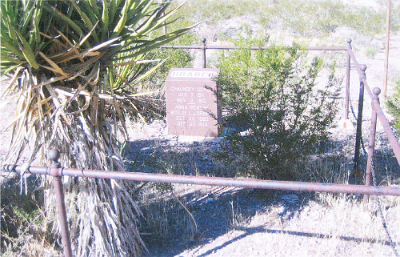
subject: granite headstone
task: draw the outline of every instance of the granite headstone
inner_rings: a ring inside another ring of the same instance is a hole
[[[214,69],[176,68],[172,68],[166,80],[166,113],[168,131],[168,135],[189,136],[218,137],[218,128],[219,108],[217,98],[215,93],[217,89],[216,82],[212,79],[219,74],[219,69]]]

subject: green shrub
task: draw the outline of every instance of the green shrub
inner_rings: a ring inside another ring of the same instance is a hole
[[[227,56],[223,54],[219,63],[220,73],[217,82],[220,88],[219,93],[223,110],[226,114],[223,118],[222,132],[238,156],[250,160],[252,169],[248,174],[239,174],[253,176],[263,179],[282,179],[289,180],[293,178],[291,169],[297,160],[313,152],[318,142],[327,139],[328,134],[327,128],[331,125],[337,109],[334,100],[338,90],[333,86],[334,82],[333,69],[327,86],[323,88],[316,88],[315,80],[322,65],[322,59],[314,58],[310,64],[306,62],[304,53],[298,45],[287,47],[272,45],[265,50],[252,51],[245,48],[251,45],[265,45],[268,39],[260,40],[246,40],[245,44],[242,39],[237,45],[243,46],[241,50],[233,51]]]
[[[394,121],[392,122],[393,126],[398,130],[396,131],[400,131],[400,80],[398,80],[394,89],[395,91],[395,93],[388,99],[387,104],[389,111],[394,117]]]

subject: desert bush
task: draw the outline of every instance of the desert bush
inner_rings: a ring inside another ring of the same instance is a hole
[[[249,39],[235,42],[243,48],[232,52],[228,55],[222,55],[219,65],[221,75],[216,79],[220,89],[218,93],[223,111],[227,114],[223,118],[222,133],[241,158],[249,159],[252,164],[252,170],[239,175],[249,175],[264,179],[281,179],[290,180],[293,174],[291,169],[296,161],[315,151],[316,146],[319,142],[328,138],[327,128],[331,125],[336,112],[335,98],[337,94],[337,89],[334,85],[336,81],[333,68],[326,87],[316,87],[315,81],[323,63],[321,59],[315,57],[310,63],[306,61],[304,51],[296,44],[290,47],[285,47],[273,44],[264,50],[251,51],[245,48],[252,45],[266,45],[268,38],[253,40]]]
[[[400,131],[400,80],[398,80],[394,89],[395,91],[393,95],[388,99],[387,104],[389,111],[394,117],[394,121],[392,122],[393,126],[398,130],[396,131]]]

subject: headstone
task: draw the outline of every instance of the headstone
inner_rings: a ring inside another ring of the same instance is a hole
[[[204,69],[182,68],[172,68],[166,80],[166,112],[168,135],[189,136],[214,137],[218,137],[218,127],[219,109],[217,99],[215,93],[217,89],[216,82],[212,79],[219,74],[219,69]]]

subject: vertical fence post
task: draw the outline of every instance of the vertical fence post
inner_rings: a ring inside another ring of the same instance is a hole
[[[206,62],[206,47],[207,49],[206,42],[206,38],[203,38],[202,42],[203,44],[203,68],[206,68],[207,67]]]
[[[387,0],[387,10],[386,27],[386,31],[385,50],[384,71],[383,88],[383,96],[385,100],[387,96],[387,90],[388,72],[388,68],[389,50],[390,32],[391,4],[391,0]]]
[[[377,102],[379,103],[379,99],[378,97],[381,92],[380,88],[376,87],[372,90],[374,95],[371,103],[372,107],[371,125],[369,138],[368,155],[367,166],[365,180],[365,185],[370,187],[371,183],[371,179],[372,169],[374,168],[373,163],[375,143],[376,130],[377,120],[377,113],[375,109],[374,108],[374,103]],[[364,204],[366,204],[369,200],[369,195],[365,193],[364,198]]]
[[[354,161],[353,173],[356,174],[360,173],[359,169],[361,168],[359,167],[360,161],[360,150],[361,146],[362,130],[362,118],[364,95],[364,84],[363,79],[365,79],[366,75],[365,76],[366,65],[360,65],[360,66],[362,73],[360,76],[360,90],[359,94],[358,111],[357,125],[356,136],[355,152]]]
[[[167,34],[167,30],[166,23],[164,20],[163,24],[162,28],[163,26],[163,34],[166,35]],[[165,16],[165,12],[164,13],[163,11],[162,16]],[[164,1],[166,0],[162,0],[162,3],[166,2]]]
[[[53,176],[54,189],[56,196],[58,216],[60,224],[62,237],[62,244],[64,255],[66,257],[72,257],[72,250],[70,240],[70,236],[68,226],[66,211],[64,195],[62,182],[61,165],[58,161],[60,156],[60,152],[55,149],[51,149],[48,154],[48,158],[52,161],[50,168],[49,174]]]
[[[346,76],[346,90],[345,95],[344,118],[346,122],[349,118],[348,114],[349,112],[350,86],[350,80],[351,62],[351,57],[349,52],[352,48],[351,44],[352,40],[348,38],[347,43],[348,43],[347,60],[346,71],[347,69]]]

